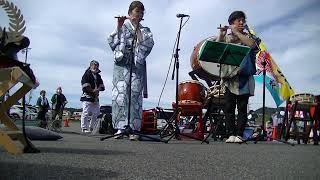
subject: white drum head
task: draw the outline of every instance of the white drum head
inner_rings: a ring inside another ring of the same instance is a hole
[[[200,82],[196,80],[184,80],[186,81],[182,81],[178,84],[192,83],[191,84],[193,83],[196,84],[200,84],[198,85],[202,86],[204,85]]]
[[[201,68],[208,73],[214,76],[220,77],[219,76],[219,68],[220,70],[219,66],[221,66],[217,63],[214,63],[210,62],[202,61],[198,59],[198,62]],[[198,55],[200,51],[203,47],[206,41],[203,41],[203,42],[200,47],[198,53]],[[205,39],[207,40],[211,39],[209,38]]]
[[[221,66],[217,63],[213,63],[211,62],[201,61],[199,59],[199,63],[203,70],[212,75],[219,77],[219,68],[220,70],[219,66]]]

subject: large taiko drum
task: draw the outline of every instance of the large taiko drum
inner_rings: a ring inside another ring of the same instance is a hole
[[[291,95],[290,100],[293,104],[296,102],[304,104],[308,104],[311,105],[309,110],[310,112],[310,116],[313,117],[315,112],[315,108],[317,108],[313,105],[317,102],[316,96],[312,94],[308,93],[301,93],[299,94]],[[295,117],[304,117],[305,113],[304,115],[303,111],[296,111]],[[289,105],[289,110],[291,109],[291,105]]]
[[[200,42],[195,46],[193,51],[191,55],[190,61],[192,69],[195,70],[201,69],[209,75],[207,76],[214,80],[218,80],[219,78],[219,70],[220,65],[217,63],[208,62],[200,60],[198,58],[199,51],[206,41],[214,41],[215,39],[215,37],[210,37],[206,39],[205,39]]]
[[[186,81],[180,82],[178,86],[178,99],[179,103],[187,104],[190,103],[195,103],[199,104],[200,103],[202,104],[204,101],[206,96],[206,92],[205,88],[201,82],[194,80],[188,80]]]
[[[296,94],[290,97],[290,99],[292,102],[297,101],[299,102],[297,103],[315,103],[316,99],[314,95],[309,93],[299,93],[301,94]]]

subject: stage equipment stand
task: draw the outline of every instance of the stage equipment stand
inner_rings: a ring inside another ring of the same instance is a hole
[[[223,120],[225,116],[221,111],[223,111],[223,105],[220,100],[221,98],[219,94],[218,100],[218,104],[214,104],[219,108],[215,109],[215,112],[212,111],[214,107],[213,105],[214,103],[214,97],[209,97],[208,100],[207,112],[205,114],[203,118],[204,123],[206,122],[209,117],[210,125],[210,130],[208,136],[207,134],[202,142],[202,143],[206,141],[209,137],[211,134],[214,139],[215,142],[217,140],[217,136],[218,134],[222,136],[223,135],[225,134],[221,133],[223,125]],[[213,117],[215,121],[214,122],[212,121]],[[220,89],[219,90],[220,92]]]
[[[267,54],[265,51],[261,51],[260,44],[261,40],[253,34],[251,32],[247,25],[246,24],[245,28],[248,32],[249,36],[254,40],[258,51],[260,52],[259,56],[263,56],[260,58],[263,58],[262,64],[263,68],[263,104],[262,121],[261,130],[258,135],[258,136],[247,139],[240,143],[240,144],[245,143],[249,141],[254,141],[254,145],[255,144],[259,141],[266,141],[267,139],[267,133],[265,129],[265,92],[266,86],[265,88],[266,76],[266,67],[267,63],[265,59]],[[294,144],[292,143],[287,142],[280,139],[276,139],[276,141],[280,142],[294,146]]]
[[[249,141],[254,141],[254,145],[255,144],[259,141],[266,141],[267,139],[267,133],[265,129],[265,90],[266,72],[266,62],[264,57],[262,64],[263,66],[263,104],[262,121],[261,130],[257,136],[255,137],[250,138],[240,143],[240,144],[245,143],[247,143]],[[292,146],[294,146],[294,144],[277,138],[277,139],[274,140],[276,141],[291,145]]]
[[[35,153],[40,152],[30,141],[26,136],[24,125],[25,109],[25,101],[24,96],[33,88],[37,87],[38,84],[32,71],[28,65],[23,63],[19,61],[14,60],[6,56],[0,55],[0,81],[3,83],[0,83],[0,96],[4,95],[6,92],[18,83],[22,83],[22,86],[15,92],[10,96],[4,102],[0,103],[0,120],[4,127],[5,128],[0,128],[0,145],[3,145],[6,150],[10,153],[14,154],[29,153]],[[23,98],[23,126],[22,131],[14,124],[12,119],[7,114],[8,110],[12,106],[21,98]],[[17,140],[23,145],[23,149],[15,143],[13,140]]]
[[[130,65],[129,74],[129,92],[128,97],[129,95],[128,104],[128,115],[127,124],[125,127],[124,131],[121,133],[108,136],[100,138],[101,141],[117,136],[121,136],[138,135],[140,139],[142,137],[148,139],[152,141],[161,142],[167,143],[167,142],[162,140],[162,139],[147,135],[143,134],[138,131],[134,130],[130,127],[131,109],[131,96],[132,86],[131,88],[132,80],[132,74],[134,62],[135,52],[135,47],[137,40],[137,30],[134,30],[133,35],[133,40],[131,45],[132,46],[128,49],[130,53],[129,67]]]
[[[202,138],[194,137],[194,136],[183,133],[181,133],[177,122],[182,111],[180,110],[181,106],[179,105],[178,94],[179,74],[179,53],[180,49],[179,48],[181,31],[182,27],[183,17],[186,17],[184,16],[179,16],[177,15],[178,18],[180,18],[180,23],[178,32],[177,37],[177,42],[174,56],[175,60],[172,76],[172,80],[174,79],[174,75],[176,75],[176,82],[175,80],[176,92],[175,102],[173,105],[175,110],[172,116],[167,122],[170,123],[170,122],[175,124],[173,125],[169,125],[166,127],[172,127],[175,129],[174,130],[171,135],[167,135],[170,137],[164,141],[167,142],[168,142],[174,137],[179,140],[181,140],[181,137],[179,136],[183,136],[188,138],[197,140],[201,141],[203,140],[203,136]]]

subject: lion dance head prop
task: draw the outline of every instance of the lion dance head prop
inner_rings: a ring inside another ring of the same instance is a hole
[[[28,38],[22,35],[26,31],[25,21],[21,12],[19,8],[11,2],[10,2],[6,0],[0,0],[0,6],[6,13],[9,19],[9,26],[7,27],[2,27],[0,23],[0,53],[7,56],[12,57],[16,56],[17,52],[29,46],[30,42]]]

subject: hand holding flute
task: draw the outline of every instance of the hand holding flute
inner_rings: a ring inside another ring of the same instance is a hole
[[[122,25],[123,25],[125,20],[129,18],[125,16],[117,16],[114,18],[117,18],[117,28],[118,30],[121,29]]]
[[[230,27],[231,26],[221,26],[221,23],[219,27],[216,28],[220,30],[219,32],[218,41],[222,41],[220,40],[224,39],[225,35],[226,35],[227,31]]]

